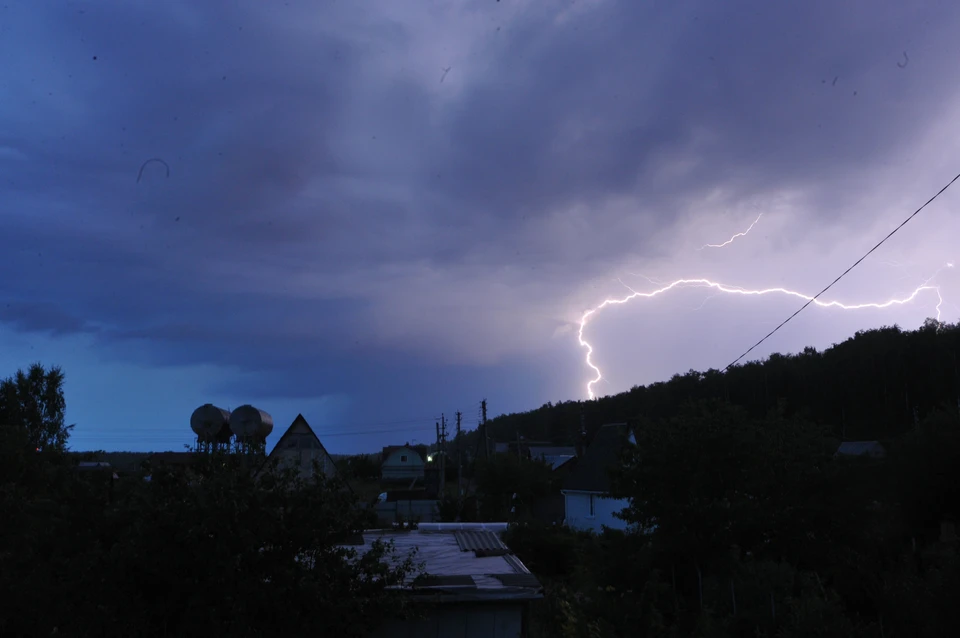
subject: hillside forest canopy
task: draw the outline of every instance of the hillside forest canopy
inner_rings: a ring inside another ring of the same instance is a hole
[[[582,411],[589,435],[604,423],[627,422],[641,417],[652,419],[674,417],[682,405],[691,401],[716,400],[738,406],[754,417],[762,417],[772,410],[783,410],[786,416],[798,416],[826,426],[835,437],[851,440],[879,440],[900,435],[929,414],[947,404],[956,407],[960,401],[960,329],[957,324],[946,324],[930,317],[919,330],[904,330],[897,326],[861,331],[852,337],[821,352],[810,346],[795,354],[771,354],[768,358],[732,367],[726,373],[715,369],[675,374],[670,380],[632,388],[626,392],[589,401],[558,401],[527,412],[499,416],[488,421],[488,438],[497,441],[514,441],[518,434],[526,439],[574,445],[577,441]],[[478,444],[475,431],[466,434],[464,446],[472,451]]]

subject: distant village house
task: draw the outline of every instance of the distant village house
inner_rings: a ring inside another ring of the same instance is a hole
[[[566,525],[577,530],[600,532],[604,526],[614,529],[626,529],[627,523],[614,515],[629,505],[628,500],[611,498],[610,470],[618,465],[623,447],[628,444],[636,444],[636,440],[630,427],[624,423],[605,425],[601,427],[581,458],[577,459],[576,465],[564,481],[562,492],[564,496]]]
[[[382,449],[381,482],[386,483],[404,484],[411,487],[418,484],[422,486],[425,474],[426,461],[421,451],[408,444],[400,446],[387,446]]]

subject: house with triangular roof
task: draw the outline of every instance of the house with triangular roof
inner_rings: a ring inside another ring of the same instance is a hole
[[[277,460],[280,466],[298,468],[302,478],[310,478],[314,471],[314,462],[318,463],[321,471],[330,479],[337,475],[336,464],[302,414],[298,415],[277,442],[268,456],[269,460]]]
[[[602,425],[582,456],[576,460],[576,465],[564,481],[561,492],[564,496],[564,523],[571,528],[588,531],[600,532],[604,526],[614,529],[627,529],[627,523],[613,515],[629,505],[628,500],[612,498],[610,494],[612,488],[610,470],[618,465],[625,445],[637,443],[631,428],[625,423]]]

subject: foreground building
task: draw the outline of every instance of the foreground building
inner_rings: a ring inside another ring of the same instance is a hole
[[[501,540],[500,535],[507,527],[507,523],[427,523],[414,530],[385,530],[364,532],[352,546],[361,554],[369,549],[376,539],[393,542],[397,560],[401,560],[413,549],[417,550],[415,561],[423,563],[423,574],[413,577],[403,587],[423,604],[424,617],[412,620],[391,620],[371,635],[375,638],[410,638],[426,636],[442,636],[446,638],[516,638],[528,635],[529,603],[542,597],[542,587],[537,579]]]

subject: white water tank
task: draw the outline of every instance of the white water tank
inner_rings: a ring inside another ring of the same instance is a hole
[[[269,414],[251,405],[243,405],[234,410],[230,415],[230,428],[236,438],[242,441],[264,441],[273,430],[273,419]]]
[[[212,442],[218,439],[222,435],[225,428],[229,427],[231,412],[208,403],[197,408],[193,413],[190,420],[190,424],[191,428],[201,442]]]

